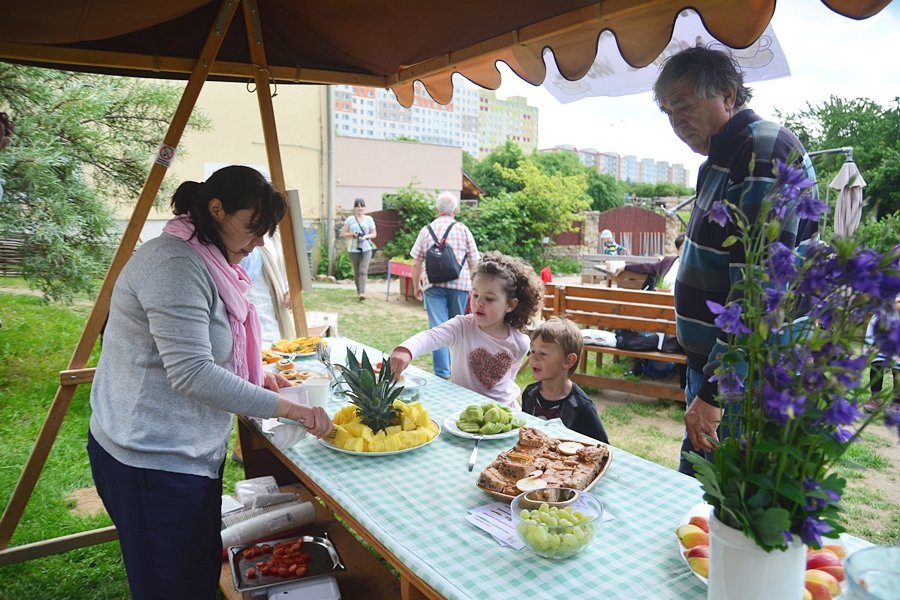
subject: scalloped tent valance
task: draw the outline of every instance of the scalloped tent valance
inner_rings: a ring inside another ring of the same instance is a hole
[[[258,0],[259,22],[252,25],[255,34],[264,36],[270,78],[280,83],[339,83],[391,88],[403,106],[412,105],[415,81],[421,81],[435,101],[449,103],[453,90],[452,75],[457,72],[484,88],[495,89],[501,84],[495,61],[504,61],[523,79],[537,86],[546,77],[542,51],[550,47],[562,74],[568,79],[582,78],[594,61],[599,35],[607,29],[615,34],[620,52],[628,63],[638,68],[653,62],[668,43],[677,14],[684,8],[695,8],[711,34],[730,47],[746,47],[758,38],[772,17],[776,0],[661,0],[458,0],[449,4],[416,0],[343,0],[337,3],[308,0]],[[230,1],[174,0],[135,3],[118,0],[32,0],[5,4],[0,22],[0,60],[82,71],[160,78],[187,78],[221,4]],[[229,29],[211,73],[211,79],[245,81],[254,77],[243,22],[235,22]],[[891,0],[821,0],[829,9],[856,20],[878,14]]]

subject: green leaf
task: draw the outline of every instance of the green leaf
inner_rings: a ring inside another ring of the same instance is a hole
[[[729,247],[733,245],[739,241],[737,237],[734,235],[729,235],[722,243],[722,247]]]
[[[761,512],[760,514],[753,517],[751,525],[763,548],[768,550],[785,546],[785,542],[783,532],[790,530],[790,514],[785,508],[770,508]]]

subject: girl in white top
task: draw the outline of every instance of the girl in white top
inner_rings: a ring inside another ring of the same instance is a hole
[[[471,313],[456,317],[431,329],[418,333],[394,348],[390,358],[391,367],[396,376],[400,375],[413,359],[441,347],[449,347],[451,355],[451,381],[507,406],[516,407],[520,391],[515,382],[516,375],[529,347],[529,338],[524,332],[538,310],[543,294],[543,284],[530,265],[520,259],[494,252],[484,254],[473,275]]]
[[[345,220],[341,234],[342,238],[350,238],[347,249],[350,257],[354,272],[354,277],[359,301],[365,300],[366,287],[368,270],[371,259],[373,255],[374,245],[373,241],[377,235],[376,226],[373,218],[365,213],[365,201],[358,197],[354,202],[354,213]]]

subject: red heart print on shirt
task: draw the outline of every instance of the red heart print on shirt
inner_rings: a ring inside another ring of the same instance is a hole
[[[502,379],[513,363],[513,358],[507,351],[503,350],[496,354],[492,354],[484,348],[477,348],[470,353],[468,361],[470,370],[478,381],[487,388],[492,388]]]

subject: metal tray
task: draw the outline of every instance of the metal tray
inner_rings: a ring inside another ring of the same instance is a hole
[[[277,540],[260,542],[255,544],[240,546],[233,546],[228,548],[228,558],[235,590],[241,592],[264,589],[291,582],[304,581],[347,570],[327,533],[323,532],[320,536],[294,536]],[[310,560],[307,565],[309,570],[304,576],[292,578],[258,574],[255,579],[248,579],[245,575],[248,568],[255,567],[257,562],[266,561],[268,555],[247,559],[243,557],[244,551],[252,547],[262,546],[268,544],[273,546],[279,543],[294,542],[303,541],[303,551],[310,554]]]

